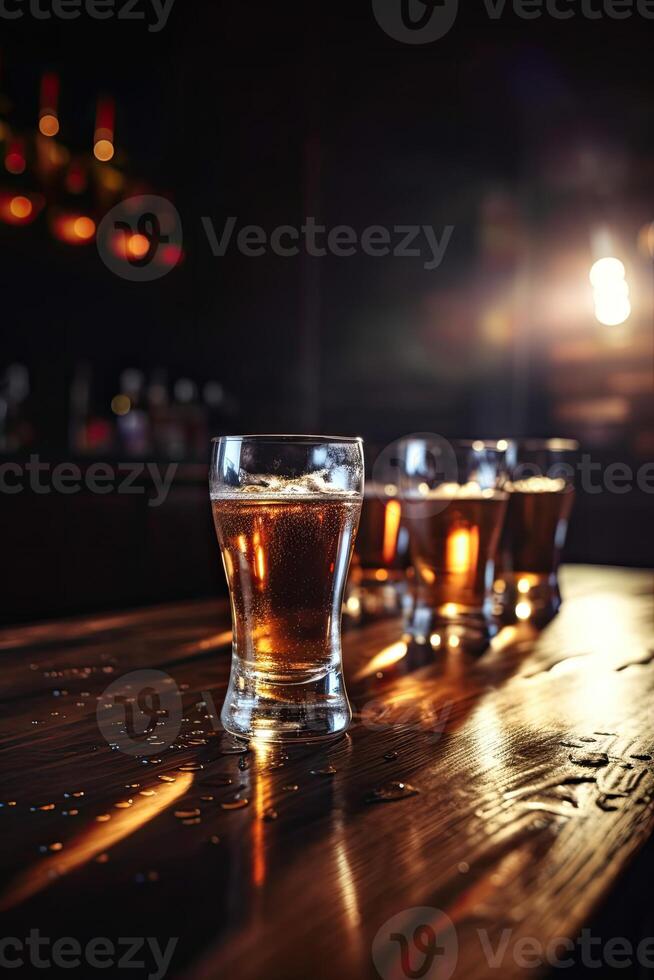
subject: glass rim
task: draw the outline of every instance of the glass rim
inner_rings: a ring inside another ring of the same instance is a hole
[[[211,443],[246,441],[254,443],[287,443],[300,445],[304,444],[311,445],[363,445],[363,438],[355,436],[310,435],[298,434],[244,434],[242,435],[225,435],[213,437]]]
[[[400,445],[411,442],[426,443],[437,441],[441,441],[448,444],[454,449],[472,449],[476,451],[492,451],[500,453],[506,453],[515,440],[507,438],[501,437],[497,439],[490,439],[452,438],[423,435],[401,437],[398,441]]]
[[[516,444],[518,449],[525,449],[529,451],[572,452],[577,452],[580,448],[580,443],[576,440],[567,438],[551,437],[549,438],[520,438],[513,440]]]

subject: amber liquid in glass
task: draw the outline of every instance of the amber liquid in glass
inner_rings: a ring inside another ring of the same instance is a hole
[[[340,659],[340,624],[342,594],[352,553],[361,504],[360,497],[352,495],[292,495],[266,496],[241,492],[212,499],[213,516],[231,595],[235,655],[239,658],[242,668],[259,680],[274,684],[300,684],[324,676]]]
[[[557,492],[535,492],[511,491],[507,516],[501,544],[501,571],[518,575],[530,573],[547,576],[557,571],[574,500],[574,490],[569,489]]]
[[[373,573],[379,570],[402,572],[407,567],[408,553],[408,536],[402,525],[401,501],[373,488],[366,487],[356,546],[356,563],[364,572]]]
[[[507,503],[505,494],[498,493],[486,496],[454,498],[440,513],[432,513],[433,501],[412,501],[410,528],[412,557],[416,575],[418,602],[451,616],[460,613],[481,613],[487,602],[488,591],[492,584],[495,559]]]

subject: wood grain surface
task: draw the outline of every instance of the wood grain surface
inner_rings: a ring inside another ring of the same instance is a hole
[[[217,720],[230,663],[229,610],[223,602],[188,603],[0,631],[2,885],[0,895],[4,936],[26,937],[33,928],[52,938],[141,937],[177,938],[167,976],[259,978],[402,978],[401,941],[388,936],[404,928],[413,969],[422,961],[412,933],[417,926],[431,926],[439,941],[439,971],[419,974],[428,977],[534,977],[540,969],[526,964],[520,940],[529,937],[544,946],[558,937],[573,940],[652,831],[654,823],[654,695],[653,576],[649,572],[573,566],[563,571],[563,611],[541,634],[526,625],[505,629],[482,658],[405,644],[399,621],[387,620],[344,631],[344,662],[355,719],[348,736],[326,747],[271,749],[251,744],[248,753],[221,732]],[[144,696],[144,717],[152,724],[146,757],[129,753],[139,742],[125,734],[125,705],[116,720],[112,695],[139,670],[131,691]],[[406,784],[402,799],[378,802],[399,783]],[[148,957],[130,976],[154,974]],[[66,973],[94,977],[95,969]]]

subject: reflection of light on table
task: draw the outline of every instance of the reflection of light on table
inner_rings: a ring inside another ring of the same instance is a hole
[[[160,783],[152,797],[135,796],[133,806],[112,813],[110,820],[97,823],[68,842],[57,854],[56,862],[43,860],[29,868],[15,879],[0,898],[0,910],[4,911],[23,902],[52,883],[56,878],[75,870],[141,828],[170,806],[187,792],[193,781],[193,775],[179,773],[173,783]]]
[[[408,650],[407,643],[402,640],[390,645],[382,650],[371,659],[368,664],[363,667],[356,676],[356,680],[364,677],[369,676],[393,665],[398,662],[406,656]]]

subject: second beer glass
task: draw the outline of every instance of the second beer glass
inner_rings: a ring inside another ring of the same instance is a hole
[[[504,486],[507,442],[460,441],[451,443],[437,437],[409,438],[400,444],[402,506],[409,530],[411,555],[415,575],[413,608],[408,629],[418,642],[430,642],[433,647],[461,647],[477,653],[484,649],[495,630],[492,590],[495,560],[508,500]]]

